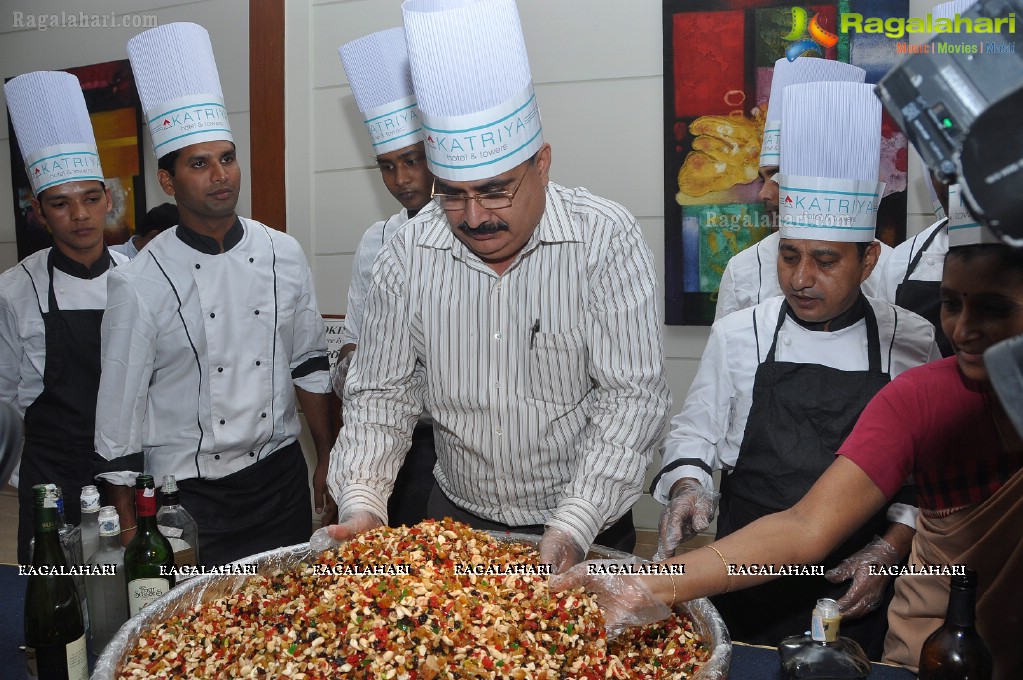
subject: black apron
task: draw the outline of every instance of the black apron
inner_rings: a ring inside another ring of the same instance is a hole
[[[751,407],[735,469],[723,479],[717,538],[722,538],[764,516],[790,507],[800,500],[834,460],[834,455],[868,402],[891,379],[881,368],[880,342],[875,314],[869,303],[865,303],[865,320],[868,343],[869,368],[865,371],[845,371],[820,365],[775,361],[777,339],[789,309],[787,301],[781,307],[770,352],[756,370]],[[818,597],[840,598],[849,584],[832,585],[821,576],[789,576],[755,587],[713,598],[735,640],[775,647],[785,636],[800,634],[809,629],[810,615]],[[861,619],[842,623],[841,634],[858,640],[867,653],[878,659],[882,651],[886,620],[886,605]],[[825,570],[864,546],[887,526],[883,510],[825,560]]]
[[[935,339],[943,357],[950,357],[953,352],[950,342],[943,332],[940,317],[940,281],[926,281],[910,280],[924,253],[930,246],[942,228],[938,228],[931,233],[908,265],[905,277],[896,289],[895,304],[918,314],[932,323],[936,330]]]
[[[296,441],[275,451],[268,456],[243,469],[219,479],[183,479],[177,481],[180,501],[198,524],[198,563],[209,566],[225,564],[261,552],[308,541],[312,531],[312,508],[307,465],[300,444]]]
[[[19,494],[18,559],[23,564],[29,563],[29,544],[34,532],[32,487],[37,484],[54,483],[62,487],[66,520],[77,525],[80,521],[80,497],[83,486],[92,483],[92,465],[103,460],[95,452],[94,441],[96,404],[100,374],[100,340],[103,309],[60,311],[54,292],[53,277],[53,250],[47,258],[48,288],[48,312],[39,311],[44,322],[45,340],[45,359],[42,392],[25,411],[25,439],[19,474]]]

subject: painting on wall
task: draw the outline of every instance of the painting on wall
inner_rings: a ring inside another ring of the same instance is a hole
[[[145,188],[143,176],[141,108],[128,59],[64,69],[79,79],[91,120],[105,177],[105,183],[111,192],[113,208],[107,219],[104,236],[107,245],[123,243],[134,234],[136,218],[145,214]],[[13,127],[8,119],[17,248],[19,260],[39,250],[53,245],[52,238],[33,209],[31,188]]]
[[[665,311],[667,324],[706,325],[712,323],[721,275],[730,257],[771,233],[772,221],[758,196],[763,185],[758,176],[758,161],[774,64],[779,58],[806,55],[852,63],[865,69],[867,83],[876,83],[898,60],[897,41],[882,34],[844,33],[837,30],[842,13],[857,13],[871,17],[908,17],[909,0],[836,0],[798,5],[776,0],[663,0],[665,141]],[[907,140],[885,112],[882,127],[881,180],[887,184],[878,214],[877,237],[892,246],[905,239]],[[817,42],[821,29],[837,39]],[[802,20],[812,16],[814,26]]]

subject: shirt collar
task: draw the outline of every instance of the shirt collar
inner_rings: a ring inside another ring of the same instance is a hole
[[[98,260],[89,267],[68,257],[59,249],[59,248],[55,246],[50,249],[49,262],[54,268],[76,278],[90,280],[98,277],[107,272],[112,265],[112,260],[106,246]]]
[[[787,309],[787,315],[796,323],[807,330],[816,331],[824,331],[826,325],[831,324],[826,328],[827,332],[835,332],[851,326],[865,318],[867,301],[862,291],[850,308],[832,319],[820,322],[810,322],[800,319],[789,305]]]
[[[213,238],[199,233],[180,222],[175,230],[177,237],[188,246],[204,254],[216,255],[221,253],[220,244]],[[239,243],[244,235],[244,230],[240,218],[236,217],[234,224],[227,231],[224,236],[223,249],[225,253]]]

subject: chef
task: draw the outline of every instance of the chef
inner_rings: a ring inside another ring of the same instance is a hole
[[[936,210],[948,215],[948,220],[941,214],[934,224],[896,247],[891,256],[881,268],[878,296],[919,314],[930,321],[936,329],[936,338],[943,356],[952,356],[951,344],[941,329],[939,291],[945,256],[948,251],[948,234],[951,223],[960,227],[977,224],[963,203],[958,186],[949,187],[937,184],[924,164],[925,177],[929,179],[930,194],[937,200]],[[952,18],[966,11],[976,0],[955,0],[937,5],[931,12],[933,18]]]
[[[0,276],[0,401],[17,407],[25,422],[25,439],[19,474],[18,561],[29,564],[29,544],[34,532],[31,488],[36,484],[53,482],[62,487],[67,520],[78,524],[81,488],[91,482],[96,398],[100,368],[100,325],[106,301],[108,271],[128,258],[109,252],[104,243],[105,218],[112,208],[111,195],[105,184],[92,126],[78,79],[66,72],[33,72],[13,78],[3,87],[33,193],[32,207],[53,237],[54,247],[35,252]]]
[[[365,118],[377,166],[386,187],[403,208],[387,220],[376,222],[366,231],[357,248],[352,279],[349,290],[340,360],[332,371],[334,390],[342,398],[344,379],[359,338],[374,260],[388,238],[410,218],[414,216],[430,202],[434,178],[427,165],[421,126],[414,98],[404,27],[397,27],[365,36],[339,47],[339,53],[356,101]],[[388,504],[388,519],[391,526],[414,525],[427,517],[427,501],[434,484],[433,471],[436,460],[432,424],[427,416],[420,418],[412,435],[412,445],[398,474]]]
[[[134,527],[129,471],[176,476],[181,501],[199,524],[199,554],[211,565],[309,539],[312,521],[307,464],[297,440],[301,427],[296,408],[296,393],[313,435],[319,461],[314,479],[314,492],[320,492],[331,441],[326,398],[330,388],[324,324],[318,312],[311,273],[298,243],[289,236],[235,213],[241,178],[209,37],[202,26],[177,22],[141,33],[127,47],[158,159],[160,187],[177,201],[180,225],[159,235],[109,283],[108,305],[103,327],[103,368],[97,413],[96,449],[108,462],[103,477],[118,494],[116,501],[124,525]]]
[[[631,550],[636,540],[631,512],[671,401],[665,378],[654,265],[635,218],[617,203],[548,181],[553,151],[544,141],[517,10],[513,0],[413,0],[402,5],[413,79],[424,128],[428,161],[435,176],[434,201],[388,239],[374,265],[359,347],[345,387],[344,424],[331,456],[331,489],[338,501],[341,525],[328,531],[340,541],[387,520],[386,501],[415,422],[425,406],[434,418],[438,460],[428,513],[435,518],[450,516],[480,528],[542,534],[539,558],[559,571],[580,560],[593,542]],[[487,35],[486,50],[466,37]]]
[[[718,536],[728,535],[763,515],[789,507],[799,499],[825,469],[866,403],[892,376],[939,357],[930,323],[913,313],[865,296],[860,287],[877,263],[878,245],[874,238],[874,220],[884,184],[878,182],[881,107],[868,84],[833,82],[788,86],[784,92],[778,277],[784,294],[716,321],[695,379],[681,411],[673,420],[664,446],[663,467],[652,485],[655,498],[668,505],[661,520],[660,556],[670,556],[684,527],[699,532],[709,521],[713,470],[724,470]],[[804,631],[806,614],[818,597],[837,597],[843,589],[816,577],[783,579],[769,590],[756,589],[722,599],[719,605],[735,640],[775,645],[786,635]],[[907,554],[915,513],[899,506],[890,517],[894,522],[886,532],[883,513],[828,558],[827,569],[861,548],[882,564],[896,561]],[[879,656],[881,639],[866,632],[884,621],[884,611],[878,611],[843,627],[843,633],[855,638]],[[874,533],[885,533],[878,543],[871,540]]]
[[[777,231],[778,199],[778,185],[775,179],[779,165],[784,89],[788,85],[811,82],[864,82],[865,72],[861,68],[841,62],[811,57],[800,57],[793,61],[783,58],[777,60],[773,70],[766,122],[761,151],[759,172],[763,185],[759,195],[771,220],[772,234],[738,253],[729,260],[721,277],[715,312],[715,321],[737,310],[747,308],[781,293],[775,263],[778,255],[779,235]],[[870,275],[863,285],[864,292],[873,296],[879,280],[879,270]],[[880,249],[880,264],[884,263],[892,248],[878,241]]]

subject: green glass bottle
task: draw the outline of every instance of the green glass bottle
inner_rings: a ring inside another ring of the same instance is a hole
[[[173,549],[167,539],[158,530],[156,516],[156,491],[153,477],[149,475],[139,475],[136,482],[136,506],[137,532],[125,549],[124,562],[129,615],[133,616],[173,587],[175,583]]]
[[[68,568],[58,534],[56,493],[50,484],[33,486],[35,523],[35,546],[31,569],[26,588],[24,619],[29,675],[44,678],[83,680],[88,679],[88,663],[84,620],[79,596],[72,575],[59,573]]]

